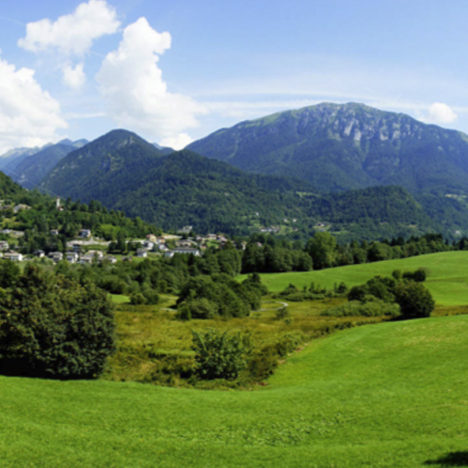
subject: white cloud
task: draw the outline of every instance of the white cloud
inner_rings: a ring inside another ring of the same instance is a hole
[[[34,76],[34,70],[27,68],[18,69],[4,60],[0,59],[0,154],[13,147],[24,146],[35,146],[44,144],[57,138],[56,131],[67,127],[67,124],[61,116],[59,103],[40,87]]]
[[[79,63],[74,67],[69,64],[64,65],[63,70],[62,68],[63,74],[63,80],[66,85],[71,88],[77,90],[81,88],[84,84],[86,80],[85,74],[83,70],[83,63]]]
[[[428,117],[425,119],[429,122],[439,124],[449,124],[455,121],[459,117],[448,105],[441,102],[434,102],[429,108]]]
[[[162,144],[170,142],[172,147],[181,148],[191,138],[185,133],[186,129],[196,127],[198,123],[196,116],[206,111],[203,107],[188,96],[169,92],[162,76],[162,72],[158,65],[159,55],[171,47],[171,35],[167,32],[159,33],[150,26],[145,18],[141,18],[125,28],[122,39],[117,50],[109,53],[104,60],[97,76],[101,92],[106,101],[110,116],[119,126],[123,126],[138,132],[147,138],[156,139]]]
[[[27,50],[34,52],[46,51],[51,49],[57,50],[66,55],[82,55],[90,49],[94,40],[102,36],[116,32],[120,24],[116,17],[116,12],[112,7],[108,6],[105,0],[89,0],[88,3],[81,3],[72,14],[61,16],[54,22],[47,18],[34,22],[28,23],[26,27],[26,36],[18,40],[18,45]]]
[[[193,141],[193,137],[192,139],[188,134],[184,133],[181,133],[173,137],[169,137],[161,139],[159,143],[162,147],[169,147],[175,149],[181,149],[185,147]]]

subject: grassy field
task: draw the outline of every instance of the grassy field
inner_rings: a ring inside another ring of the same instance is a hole
[[[2,467],[34,466],[99,467],[119,466],[146,467],[260,467],[363,467],[465,466],[468,461],[468,315],[376,324],[342,331],[313,342],[282,365],[266,387],[256,391],[208,391],[168,388],[134,383],[70,381],[66,382],[0,377],[0,458]]]
[[[411,271],[421,267],[426,268],[428,276],[425,284],[432,294],[438,305],[468,305],[468,251],[453,251],[413,257],[402,259],[355,265],[315,271],[269,274],[262,274],[261,279],[271,292],[281,291],[291,283],[300,288],[304,286],[310,286],[311,282],[331,289],[335,283],[345,282],[348,286],[352,286],[363,283],[375,275],[390,275],[393,270]]]

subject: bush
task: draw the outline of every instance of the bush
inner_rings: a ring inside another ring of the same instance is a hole
[[[322,316],[346,317],[349,316],[364,316],[368,317],[379,316],[385,316],[396,317],[401,313],[398,304],[392,304],[376,299],[365,302],[355,301],[351,301],[342,305],[330,308],[321,313]]]
[[[65,379],[97,377],[103,370],[107,356],[114,351],[114,323],[112,309],[106,293],[90,283],[80,284],[68,278],[41,271],[37,266],[29,265],[13,286],[0,292],[0,373],[11,375],[33,376]]]
[[[130,295],[130,303],[133,305],[140,305],[148,303],[145,297],[142,293],[138,292],[135,292]]]
[[[254,380],[262,380],[268,377],[273,374],[278,365],[278,354],[277,349],[275,345],[268,345],[253,355],[248,364],[249,373]]]
[[[424,268],[420,268],[413,272],[404,272],[403,274],[403,278],[407,280],[412,280],[416,282],[424,282],[426,279],[426,271]]]
[[[429,317],[435,305],[435,303],[429,291],[420,283],[412,281],[407,281],[399,284],[395,290],[396,302],[400,305],[402,318],[409,319],[414,318]]]
[[[208,319],[212,318],[216,315],[217,309],[216,305],[204,297],[199,299],[193,299],[182,303],[178,308],[178,317],[183,320],[198,319]]]
[[[196,367],[195,370],[197,375],[203,379],[211,379],[222,378],[230,380],[236,379],[240,371],[247,367],[246,359],[251,350],[248,334],[243,336],[239,333],[231,334],[227,332],[221,333],[214,329],[210,329],[201,335],[193,331],[193,337],[192,348],[195,352]]]

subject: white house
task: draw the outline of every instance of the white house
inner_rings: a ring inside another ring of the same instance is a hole
[[[3,258],[9,260],[17,262],[19,262],[23,261],[23,256],[21,253],[15,252],[7,252],[3,254]]]

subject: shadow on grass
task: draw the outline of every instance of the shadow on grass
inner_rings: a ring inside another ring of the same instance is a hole
[[[468,468],[468,451],[461,451],[457,452],[451,452],[435,460],[429,460],[425,462],[425,465],[437,465],[450,467],[453,466],[458,466],[462,467],[467,466]]]

